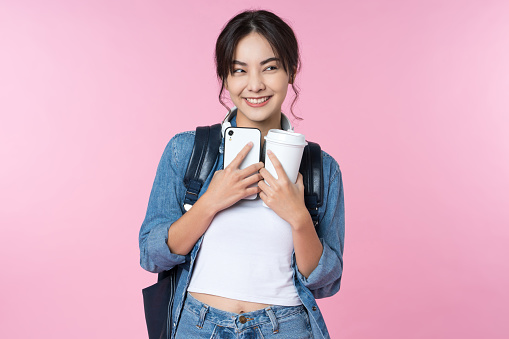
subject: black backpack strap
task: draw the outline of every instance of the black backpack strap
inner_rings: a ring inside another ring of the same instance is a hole
[[[305,188],[305,202],[315,226],[318,224],[318,207],[322,206],[323,202],[323,193],[324,189],[323,174],[322,153],[319,144],[308,141],[308,145],[304,148],[303,156],[300,167],[300,171],[303,176],[303,180]]]
[[[190,209],[195,202],[197,201],[199,193],[203,185],[214,165],[218,154],[222,138],[221,135],[221,124],[216,124],[211,126],[202,126],[196,128],[195,140],[192,152],[184,178],[184,183],[187,190],[184,201],[184,207],[186,211]]]

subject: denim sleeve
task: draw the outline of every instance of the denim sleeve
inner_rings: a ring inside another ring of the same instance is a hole
[[[307,278],[296,269],[298,278],[311,292],[316,299],[329,297],[339,292],[343,268],[343,256],[345,227],[344,198],[342,176],[339,166],[336,161],[331,158],[332,162],[330,168],[330,179],[329,183],[325,182],[324,189],[327,193],[324,212],[316,228],[318,236],[323,246],[323,251],[317,266]]]
[[[140,263],[145,270],[156,273],[168,270],[185,261],[185,256],[172,253],[167,244],[169,226],[182,216],[181,204],[182,196],[182,189],[185,191],[182,178],[178,173],[177,169],[176,156],[177,135],[170,140],[165,149],[159,163],[150,196],[147,211],[139,233]]]

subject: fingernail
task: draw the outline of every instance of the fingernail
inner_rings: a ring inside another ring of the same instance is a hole
[[[267,154],[272,154],[272,151],[271,150],[267,150]]]
[[[249,146],[253,146],[253,142],[251,141],[249,142],[248,143]]]

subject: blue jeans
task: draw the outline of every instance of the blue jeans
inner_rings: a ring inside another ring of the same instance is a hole
[[[284,339],[308,339],[313,337],[308,315],[304,306],[283,306],[273,305],[262,309],[240,314],[232,313],[211,307],[197,300],[191,295],[187,293],[186,299],[178,325],[176,335],[176,339],[200,338],[207,339],[217,338],[226,339],[232,338],[253,339],[275,338]]]

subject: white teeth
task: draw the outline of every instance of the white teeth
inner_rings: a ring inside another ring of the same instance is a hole
[[[263,97],[265,98],[254,99],[246,98],[247,101],[253,104],[257,104],[262,103],[269,99],[269,97]]]

